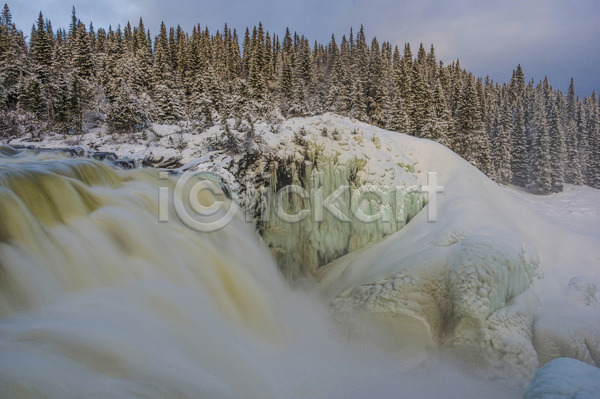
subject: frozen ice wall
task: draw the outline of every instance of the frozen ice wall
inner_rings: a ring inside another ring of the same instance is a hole
[[[251,147],[241,154],[224,157],[219,154],[201,164],[191,163],[195,167],[218,174],[240,194],[241,202],[250,216],[256,223],[263,238],[286,276],[291,279],[312,275],[320,267],[348,253],[375,242],[399,230],[423,208],[425,201],[417,175],[420,171],[411,156],[400,146],[388,145],[379,138],[381,130],[332,115],[318,117],[290,119],[274,129],[264,124],[256,124],[256,137]]]
[[[280,164],[269,180],[266,200],[267,208],[261,216],[262,237],[272,251],[277,262],[288,277],[293,279],[314,274],[317,268],[401,229],[423,207],[423,197],[418,186],[392,186],[385,184],[385,180],[373,182],[364,181],[361,174],[367,167],[367,161],[357,156],[341,163],[335,156],[328,156],[323,148],[313,148],[305,160]],[[287,178],[283,181],[277,179],[283,175]]]

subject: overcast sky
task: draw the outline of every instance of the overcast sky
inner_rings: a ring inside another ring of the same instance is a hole
[[[230,26],[241,31],[262,21],[265,29],[282,37],[286,26],[313,41],[327,43],[333,32],[338,40],[353,27],[364,25],[368,40],[375,36],[381,41],[385,40],[402,47],[405,42],[410,42],[414,55],[421,41],[427,48],[433,42],[439,59],[447,63],[458,58],[462,66],[480,76],[488,75],[498,82],[508,81],[517,64],[521,64],[529,81],[532,77],[537,81],[547,75],[555,88],[566,90],[572,75],[575,79],[577,93],[583,97],[600,88],[600,3],[596,0],[537,0],[527,1],[505,0],[428,0],[332,0],[261,0],[257,1],[231,0],[196,1],[192,0],[66,0],[13,0],[8,3],[17,26],[27,34],[40,11],[52,21],[54,27],[68,27],[72,5],[76,7],[78,17],[87,24],[92,20],[95,27],[124,24],[129,20],[136,24],[141,15],[154,36],[162,19],[169,27],[179,24],[189,32],[196,22],[208,27],[213,33],[227,22]]]

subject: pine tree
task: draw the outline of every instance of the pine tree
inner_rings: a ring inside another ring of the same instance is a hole
[[[431,94],[426,84],[419,71],[418,63],[413,66],[409,96],[410,102],[410,108],[411,124],[414,130],[413,130],[412,134],[418,137],[423,137],[424,135],[423,129],[427,124],[430,117],[428,113],[431,103]]]
[[[49,81],[50,83],[50,70],[52,59],[51,37],[48,32],[47,25],[42,13],[40,12],[37,23],[32,30],[30,45],[30,51],[32,55],[32,70],[34,75],[26,85],[26,90],[27,94],[21,98],[27,98],[28,108],[36,114],[38,118],[48,120],[53,120],[52,109],[52,104],[49,100],[50,94]]]
[[[369,55],[363,26],[361,25],[356,41],[355,48],[353,48],[351,39],[351,58],[353,62],[351,67],[352,79],[352,83],[350,95],[350,116],[362,121],[368,121],[367,108],[365,100],[366,80],[368,73]]]
[[[579,161],[584,182],[587,184],[588,167],[589,163],[588,161],[589,139],[586,128],[586,110],[582,102],[580,100],[577,105],[577,111],[576,124],[578,147]]]
[[[519,186],[524,187],[527,185],[529,173],[529,167],[527,145],[527,139],[525,123],[525,118],[522,100],[519,98],[513,108],[513,117],[511,141],[512,156],[511,159],[512,183]]]
[[[581,185],[584,183],[579,156],[579,146],[577,128],[577,104],[575,96],[574,79],[571,78],[567,96],[567,112],[565,136],[566,152],[565,182],[572,184]]]
[[[73,134],[83,134],[83,114],[85,105],[83,91],[86,90],[82,87],[83,83],[77,74],[74,74],[71,81],[67,96],[67,105],[66,109],[68,118],[68,125],[69,131]]]
[[[75,127],[69,106],[73,99],[73,95],[71,92],[74,75],[71,63],[72,58],[68,46],[66,32],[58,29],[52,52],[52,61],[50,69],[50,80],[48,84],[50,95],[48,99],[49,103],[52,104],[53,126],[55,130],[67,133]]]
[[[75,42],[73,46],[73,57],[72,59],[73,65],[77,72],[79,78],[84,79],[90,78],[94,72],[94,62],[92,56],[92,50],[89,35],[88,35],[84,24],[79,23],[77,30],[77,34],[75,37]]]
[[[328,99],[328,104],[331,110],[332,110],[343,115],[349,111],[350,97],[350,82],[348,66],[349,52],[349,45],[345,36],[343,36],[339,53],[336,56],[337,50],[334,37],[332,40],[334,62]]]
[[[12,21],[12,16],[9,7],[5,4],[0,17],[0,110],[13,109],[17,106],[20,79],[21,81],[27,73],[27,68],[28,64],[24,47],[24,39],[22,33],[17,30]]]
[[[133,91],[132,91],[129,86],[120,86],[115,96],[115,101],[111,104],[106,118],[109,132],[114,133],[134,132],[139,131],[146,127],[148,120],[142,105]]]
[[[509,93],[510,91],[510,103],[514,105],[519,100],[523,101],[525,97],[525,80],[523,71],[520,64],[519,64],[513,72],[512,78],[510,84]]]
[[[379,50],[379,46],[376,38],[372,40],[371,53],[371,60],[369,68],[369,74],[367,88],[367,112],[373,124],[382,127],[387,126],[389,112],[387,108],[388,100],[388,96],[385,65],[384,57]]]
[[[183,119],[183,109],[180,102],[178,94],[178,88],[175,83],[169,44],[166,28],[164,21],[161,25],[160,32],[155,41],[155,48],[153,68],[153,80],[154,90],[155,110],[156,120],[171,123]]]
[[[406,111],[402,98],[398,94],[394,98],[394,103],[391,112],[390,127],[391,129],[402,133],[409,134],[413,129],[409,115]]]
[[[470,75],[460,97],[457,112],[456,134],[455,151],[464,158],[490,177],[493,172],[490,156],[489,141],[483,125],[481,114],[481,110],[475,84],[474,77]]]
[[[288,111],[291,115],[302,116],[309,114],[310,112],[308,105],[309,99],[309,90],[312,79],[311,62],[311,51],[307,41],[303,36],[299,38],[295,47],[294,82],[294,89],[290,104]]]
[[[513,175],[511,167],[512,157],[511,135],[510,133],[512,129],[511,122],[510,108],[507,102],[501,102],[498,113],[495,119],[494,143],[493,158],[494,163],[496,180],[499,182],[506,184],[511,182]]]
[[[262,24],[259,24],[259,28],[254,27],[252,38],[252,52],[249,61],[249,72],[248,81],[251,93],[253,99],[259,102],[264,101],[266,97],[267,84],[266,80],[265,67],[266,63],[265,58],[265,39]]]
[[[451,85],[449,92],[449,106],[451,110],[453,118],[456,118],[461,96],[463,90],[465,79],[465,72],[461,69],[459,59],[456,62],[450,65]]]
[[[564,187],[564,176],[566,153],[566,148],[564,134],[561,124],[558,105],[555,101],[551,105],[549,126],[551,165],[552,169],[551,173],[552,189],[553,192],[561,192]]]
[[[432,98],[432,102],[427,112],[428,121],[422,130],[422,137],[436,141],[446,146],[451,146],[450,139],[452,135],[453,123],[449,109],[447,105],[441,82],[438,77],[434,85],[434,90]]]
[[[587,98],[585,102],[587,122],[586,127],[588,139],[587,142],[587,172],[586,174],[587,184],[595,188],[600,188],[600,114],[596,92],[594,91],[591,97]]]
[[[542,93],[535,93],[534,107],[531,125],[531,129],[534,142],[532,164],[532,182],[537,193],[542,194],[546,194],[552,191],[552,162],[550,150],[551,146],[551,140],[547,125],[545,109],[545,102]]]

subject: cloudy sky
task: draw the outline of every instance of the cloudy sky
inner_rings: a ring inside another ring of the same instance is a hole
[[[40,10],[52,21],[54,27],[68,27],[72,5],[76,6],[78,17],[85,22],[94,21],[94,27],[123,24],[130,20],[135,23],[141,15],[154,36],[162,19],[168,26],[179,24],[188,31],[196,22],[214,31],[221,28],[225,22],[240,31],[261,21],[266,29],[283,37],[286,26],[310,39],[326,43],[334,32],[338,41],[352,26],[356,28],[364,24],[368,40],[376,35],[380,42],[386,40],[401,47],[406,42],[410,42],[414,53],[421,42],[428,48],[433,42],[439,59],[447,62],[459,58],[462,66],[480,76],[488,75],[498,82],[508,81],[514,68],[520,63],[524,69],[527,80],[534,78],[537,82],[547,74],[553,87],[566,90],[571,76],[575,78],[577,94],[587,97],[593,89],[600,90],[600,5],[597,0],[534,0],[528,1],[498,0],[418,0],[278,0],[214,0],[210,1],[186,0],[71,0],[67,1],[51,0],[13,0],[8,3],[18,27],[28,34]]]

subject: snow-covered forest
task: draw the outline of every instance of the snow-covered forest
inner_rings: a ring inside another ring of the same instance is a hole
[[[0,21],[0,136],[6,139],[23,135],[36,139],[51,131],[68,135],[84,133],[95,127],[106,125],[108,134],[141,131],[151,123],[175,123],[185,120],[191,132],[199,132],[218,124],[226,135],[230,123],[280,122],[284,118],[333,112],[388,129],[434,140],[446,145],[496,181],[527,187],[538,193],[560,192],[566,183],[600,188],[600,111],[596,93],[583,99],[576,95],[573,79],[566,94],[553,88],[546,78],[543,82],[526,81],[522,68],[517,65],[510,82],[501,84],[487,78],[479,78],[462,68],[458,60],[447,65],[437,61],[433,45],[428,51],[421,45],[414,56],[408,43],[402,50],[386,41],[381,43],[375,38],[369,44],[363,27],[339,39],[333,36],[328,44],[312,43],[304,36],[287,30],[283,37],[270,33],[260,24],[242,33],[227,27],[213,33],[197,24],[191,33],[162,24],[156,37],[145,27],[141,18],[138,25],[104,29],[88,26],[78,19],[74,8],[69,29],[55,28],[41,13],[28,36],[13,23],[9,7],[5,4]]]

